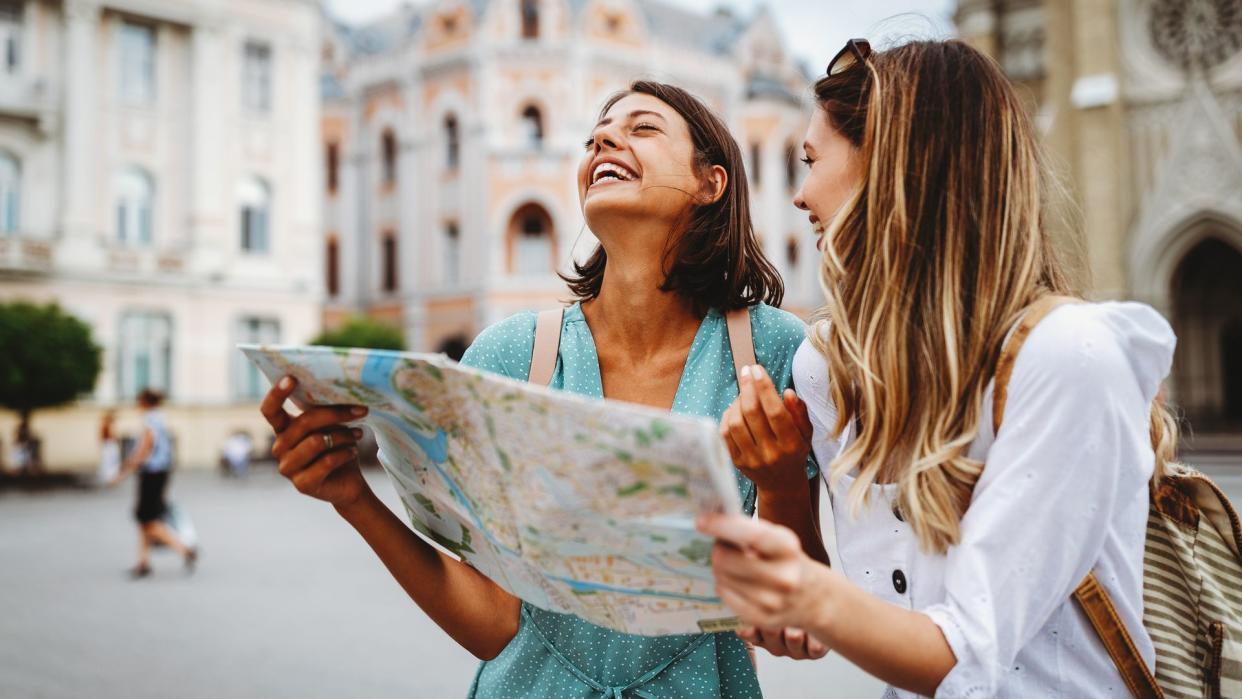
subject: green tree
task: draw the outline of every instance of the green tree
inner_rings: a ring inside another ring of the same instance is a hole
[[[90,326],[65,312],[57,304],[37,305],[28,302],[0,303],[0,407],[19,413],[21,434],[29,434],[29,419],[34,410],[63,405],[92,390],[101,368],[102,350],[92,339]]]
[[[310,344],[335,347],[349,347],[394,350],[405,350],[405,342],[401,330],[385,323],[361,316],[354,316],[336,329],[324,332],[312,340]]]

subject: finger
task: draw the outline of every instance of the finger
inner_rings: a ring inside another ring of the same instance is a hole
[[[801,551],[798,537],[788,528],[759,519],[753,519],[740,515],[727,515],[719,513],[708,513],[700,516],[696,521],[697,529],[704,534],[729,543],[737,547],[748,548],[767,558],[795,555]]]
[[[787,649],[791,657],[798,659],[807,659],[809,656],[806,646],[807,634],[800,629],[787,627],[781,631],[783,646]]]
[[[759,402],[767,421],[770,430],[778,441],[783,445],[800,444],[805,441],[800,433],[791,413],[786,409],[785,402],[762,367],[757,367],[757,376],[755,382],[755,386]]]
[[[793,389],[786,389],[783,397],[785,405],[804,440],[810,442],[813,435],[813,429],[809,417],[809,413],[807,408],[805,402],[801,400]]]
[[[313,462],[322,454],[335,449],[351,446],[357,443],[362,435],[362,430],[358,428],[342,428],[313,433],[289,450],[280,461],[279,472],[289,478]]]
[[[809,659],[817,659],[826,656],[829,651],[828,647],[824,644],[808,634],[807,647]]]
[[[741,382],[739,388],[739,396],[737,400],[743,420],[753,436],[755,443],[761,446],[776,443],[776,437],[769,425],[767,416],[760,401],[758,381],[758,375],[767,375],[758,364],[743,368]]]
[[[733,440],[731,431],[726,429],[722,431],[722,436],[730,456],[731,461],[738,466],[742,466],[747,464],[743,460],[743,455],[741,451]]]
[[[762,637],[763,641],[760,645],[770,654],[776,657],[785,657],[787,654],[787,650],[779,640],[779,633],[770,629],[760,629],[760,633]]]
[[[724,589],[719,591],[719,595],[723,604],[732,611],[741,619],[748,622],[759,622],[763,620],[765,616],[759,609],[759,608],[744,596],[732,590]]]
[[[289,397],[296,386],[296,379],[290,376],[285,376],[272,386],[265,396],[260,407],[261,413],[274,430],[278,434],[287,427],[291,419],[283,407],[284,403]]]
[[[752,644],[762,644],[761,640],[762,636],[760,631],[757,627],[749,626],[743,626],[734,632],[743,640]]]
[[[366,415],[368,409],[363,406],[320,406],[311,408],[291,421],[283,432],[279,434],[273,445],[272,453],[279,459],[303,440],[310,433],[356,420]]]
[[[757,463],[759,448],[750,429],[746,424],[739,409],[730,414],[727,419],[726,425],[730,436],[739,451],[739,461],[746,463]]]
[[[356,461],[358,453],[355,447],[336,449],[321,456],[307,468],[294,475],[291,479],[294,485],[300,492],[308,494],[315,492],[332,473],[339,468]]]

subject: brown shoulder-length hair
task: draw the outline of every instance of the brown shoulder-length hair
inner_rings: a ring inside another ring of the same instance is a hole
[[[1045,294],[1075,294],[1053,248],[1043,217],[1048,179],[1036,133],[1020,99],[996,62],[962,41],[924,41],[893,47],[817,82],[815,95],[830,124],[857,148],[861,175],[859,185],[827,230],[821,277],[827,303],[810,341],[827,358],[831,399],[838,409],[837,435],[853,422],[856,437],[828,467],[834,480],[858,469],[847,500],[857,509],[871,484],[884,480],[897,484],[899,505],[925,550],[942,552],[959,541],[960,523],[984,465],[967,454],[985,419],[983,397],[994,375],[1006,334],[1030,303]],[[1162,405],[1153,406],[1152,435],[1160,475],[1177,433]]]
[[[750,216],[748,185],[741,151],[724,123],[698,99],[683,89],[664,83],[640,80],[610,97],[600,110],[601,119],[616,102],[631,93],[650,95],[672,107],[687,123],[695,152],[696,164],[701,172],[714,165],[720,166],[728,173],[725,191],[715,202],[691,208],[685,228],[670,238],[663,262],[665,277],[660,289],[690,299],[697,312],[704,312],[710,308],[726,311],[765,302],[776,307],[782,303],[784,288],[780,275],[764,254],[754,232]],[[598,246],[584,263],[574,263],[572,274],[562,274],[576,300],[586,301],[599,295],[608,258],[602,246]]]

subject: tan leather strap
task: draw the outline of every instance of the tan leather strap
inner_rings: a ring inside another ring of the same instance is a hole
[[[733,309],[726,313],[726,325],[736,373],[739,378],[742,367],[756,364],[749,310],[748,308]]]
[[[1162,699],[1163,695],[1105,590],[1093,573],[1089,573],[1072,595],[1082,609],[1093,629],[1103,644],[1133,696],[1137,699]],[[1058,307],[1081,301],[1071,297],[1047,295],[1030,305],[1005,343],[997,364],[993,393],[993,434],[999,434],[1008,394],[1008,385],[1021,347],[1037,324]]]
[[[1007,398],[1008,384],[1017,358],[1023,344],[1036,325],[1051,312],[1062,305],[1081,302],[1080,299],[1063,296],[1048,295],[1040,298],[1029,306],[1004,345],[997,363],[994,382],[993,399],[993,429],[994,435],[999,433]]]
[[[1137,699],[1163,699],[1163,693],[1139,652],[1125,626],[1119,617],[1106,591],[1093,573],[1089,573],[1073,594],[1121,675],[1133,697]]]
[[[551,381],[558,356],[563,314],[563,309],[542,310],[537,316],[534,342],[528,379],[529,383],[547,386]]]

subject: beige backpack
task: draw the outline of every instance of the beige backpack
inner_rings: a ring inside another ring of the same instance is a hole
[[[1107,594],[1091,572],[1073,593],[1121,674],[1133,696],[1142,699],[1163,698],[1193,699],[1242,698],[1242,523],[1230,502],[1217,485],[1195,469],[1179,464],[1168,464],[1162,477],[1152,479],[1144,561],[1144,625],[1156,649],[1155,676],[1147,668]],[[1049,295],[1031,305],[1003,348],[995,376],[993,430],[999,430],[1007,395],[1007,385],[1021,346],[1033,328],[1054,308],[1080,300]]]

